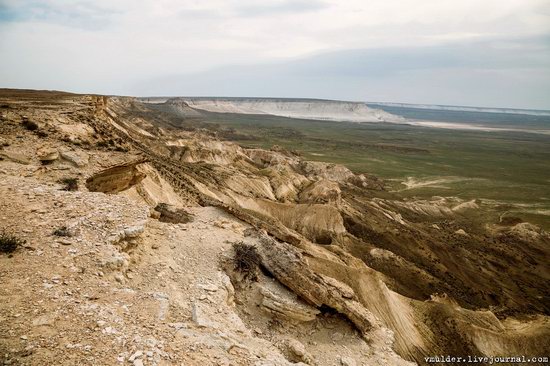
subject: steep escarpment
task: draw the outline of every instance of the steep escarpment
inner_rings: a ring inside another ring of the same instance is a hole
[[[168,107],[177,113],[187,116],[192,116],[194,111],[205,111],[219,113],[258,114],[266,114],[291,118],[360,122],[404,122],[403,118],[386,112],[382,110],[369,107],[364,103],[358,102],[348,102],[327,100],[303,99],[239,98],[182,98],[171,99],[165,102]]]
[[[2,91],[2,143],[0,167],[3,221],[0,228],[27,241],[11,258],[1,255],[2,297],[10,305],[1,307],[0,355],[10,362],[37,364],[73,364],[77,359],[89,364],[131,363],[135,364],[288,364],[296,362],[323,365],[382,364],[405,365],[435,354],[505,356],[545,354],[550,350],[548,247],[550,235],[536,226],[520,222],[502,223],[485,220],[480,205],[439,197],[432,200],[405,199],[385,191],[380,181],[370,176],[355,174],[342,165],[306,161],[297,154],[275,146],[272,150],[248,149],[222,140],[187,117],[158,110],[131,98]],[[20,295],[13,289],[31,288]],[[30,120],[37,128],[27,129]]]

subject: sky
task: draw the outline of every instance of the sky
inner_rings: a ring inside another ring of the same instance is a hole
[[[0,87],[66,90],[71,92],[145,96],[237,96],[322,98],[344,100],[458,105],[537,109],[550,109],[550,0],[146,0],[0,0]]]

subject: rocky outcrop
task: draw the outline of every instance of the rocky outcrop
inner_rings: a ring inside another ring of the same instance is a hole
[[[485,203],[451,198],[414,199],[401,196],[399,192],[377,192],[384,184],[373,177],[355,174],[342,165],[307,161],[283,149],[248,149],[218,139],[212,130],[191,129],[189,120],[150,109],[132,98],[56,95],[48,103],[35,98],[18,100],[2,110],[0,180],[3,229],[16,229],[29,244],[11,258],[0,255],[6,307],[0,307],[0,331],[7,335],[0,357],[10,353],[10,362],[26,357],[34,364],[72,364],[91,354],[99,364],[160,362],[194,364],[287,364],[280,352],[294,361],[353,365],[354,361],[370,364],[407,364],[392,351],[410,360],[423,360],[423,356],[441,352],[452,354],[538,354],[550,349],[548,316],[546,269],[549,236],[545,231],[516,217],[498,222],[494,211],[483,212]],[[243,241],[256,246],[261,257],[261,280],[256,283],[233,283],[218,274],[219,264],[231,258],[231,243]],[[58,180],[87,178],[87,190],[69,191],[59,190]],[[44,134],[27,131],[21,125],[21,105]],[[25,315],[41,309],[33,318],[55,312],[55,322],[37,320],[35,333]],[[491,222],[475,221],[486,214]],[[16,292],[23,286],[33,291]],[[47,326],[58,332],[46,334]]]
[[[160,203],[155,207],[155,211],[159,212],[159,221],[163,222],[172,223],[187,223],[193,221],[193,215],[181,208],[178,208],[168,204],[164,203]]]
[[[300,193],[299,197],[300,203],[325,203],[336,204],[340,202],[341,198],[341,190],[339,186],[336,182],[325,179],[321,179],[321,180],[314,182]]]
[[[324,179],[332,181],[339,182],[343,183],[355,177],[355,175],[349,169],[342,165],[330,163],[307,161],[302,161],[300,164],[300,168],[303,174],[316,180]]]
[[[258,252],[261,257],[262,265],[282,283],[308,302],[317,307],[328,306],[344,315],[365,335],[379,326],[379,322],[357,299],[353,291],[349,287],[330,277],[317,274],[309,268],[307,262],[298,249],[288,244],[278,242],[264,235],[260,241]]]
[[[138,161],[136,162],[126,163],[103,170],[93,175],[86,180],[87,189],[93,192],[116,193],[124,191],[141,182],[147,175],[139,168],[143,161]]]
[[[265,283],[257,285],[262,298],[260,305],[264,310],[277,316],[280,316],[292,321],[306,322],[314,320],[320,311],[314,307],[305,303],[297,298],[296,294],[290,292],[275,283],[265,282]]]

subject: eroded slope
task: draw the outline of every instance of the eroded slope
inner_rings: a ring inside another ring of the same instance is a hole
[[[443,198],[428,201],[403,200],[382,191],[382,183],[372,176],[356,175],[342,166],[302,160],[298,155],[277,147],[272,150],[247,149],[217,139],[212,133],[196,127],[192,120],[158,112],[133,99],[6,91],[2,92],[2,203],[7,213],[2,228],[28,238],[30,249],[20,249],[11,259],[3,256],[2,277],[7,286],[3,295],[13,307],[2,307],[4,333],[2,354],[18,363],[39,363],[62,354],[92,362],[126,361],[159,364],[185,361],[194,364],[241,364],[303,362],[314,364],[397,364],[435,354],[480,354],[490,355],[543,354],[549,351],[548,294],[548,234],[529,223],[486,223],[477,205]],[[231,243],[241,241],[257,249],[262,270],[256,282],[243,279],[231,265]],[[72,330],[56,323],[46,325],[50,342],[34,326],[31,314],[52,313],[75,322]],[[80,308],[104,304],[120,316],[91,326]],[[49,233],[62,224],[65,213],[58,205],[76,208],[66,225],[80,228],[71,239],[58,239]],[[46,277],[59,271],[59,280],[46,287],[45,300],[38,302],[33,291],[25,291],[21,297],[10,292],[20,286],[36,289],[51,281]],[[58,180],[74,176],[80,184],[80,192],[60,192]],[[100,289],[103,294],[126,293],[127,300],[111,295],[89,298],[80,294],[83,288]],[[24,191],[42,191],[39,210],[31,209],[38,197],[27,200]],[[98,267],[103,258],[122,258],[108,271]],[[90,344],[73,347],[78,332],[86,332]],[[112,334],[110,343],[94,341],[101,334]],[[187,214],[178,225],[178,211],[197,216],[191,223]],[[59,257],[67,266],[56,271]],[[62,311],[58,299],[71,306]],[[77,256],[69,250],[84,251],[86,256]],[[172,219],[161,223],[163,213]],[[75,290],[77,281],[87,284]],[[139,217],[124,216],[135,211]],[[65,285],[70,293],[59,292]]]

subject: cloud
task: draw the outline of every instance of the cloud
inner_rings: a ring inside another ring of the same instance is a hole
[[[6,1],[0,5],[0,21],[13,22],[40,22],[56,24],[62,24],[68,27],[72,27],[95,30],[104,28],[113,23],[115,16],[121,12],[113,8],[87,1],[75,1],[71,2],[61,1],[45,1],[23,0],[21,1]]]
[[[271,16],[284,13],[289,13],[296,14],[317,11],[329,7],[329,4],[322,1],[312,0],[283,0],[285,1],[254,3],[236,7],[236,11],[237,15],[246,17],[265,16]]]
[[[131,94],[140,80],[161,80],[176,75],[216,75],[216,70],[227,69],[261,70],[280,69],[285,64],[293,78],[288,80],[289,95],[294,90],[311,93],[310,80],[315,79],[318,85],[340,85],[346,82],[356,86],[348,88],[340,87],[343,96],[362,98],[369,89],[360,85],[432,69],[486,70],[486,64],[501,65],[498,72],[509,78],[527,79],[541,76],[531,71],[539,66],[541,52],[546,54],[550,27],[550,3],[546,0],[369,0],[262,0],[80,0],[0,0],[0,86],[67,89],[82,92]],[[212,82],[207,94],[220,94],[231,87]],[[234,90],[258,91],[252,79],[249,89],[245,85],[233,86]],[[486,57],[483,52],[484,42],[491,50]],[[423,91],[414,91],[410,97],[421,95]],[[433,99],[442,94],[437,90]]]
[[[468,42],[441,46],[348,50],[316,54],[312,56],[286,62],[222,67],[196,74],[174,75],[146,80],[133,86],[135,93],[141,95],[259,96],[266,97],[301,97],[372,101],[393,101],[413,103],[455,104],[479,106],[550,109],[550,66],[547,61],[550,57],[550,45],[545,37],[512,39],[504,43],[496,41]]]

